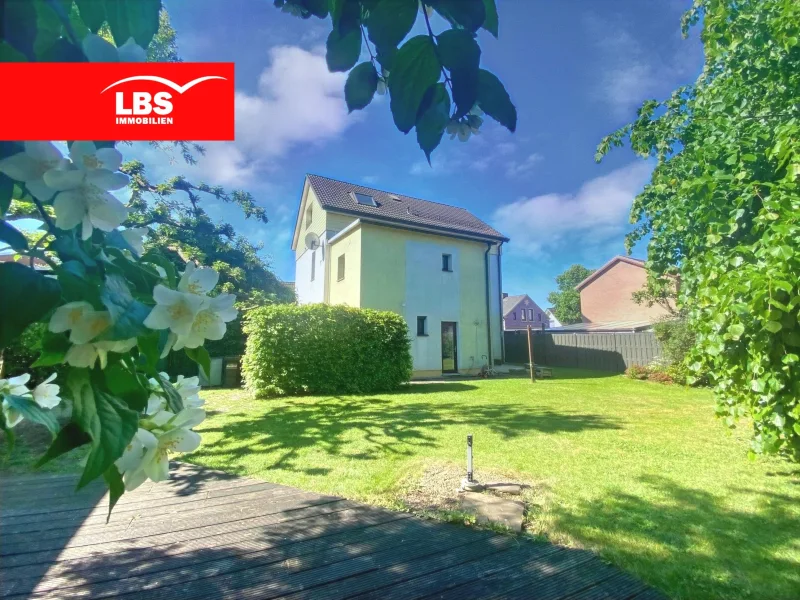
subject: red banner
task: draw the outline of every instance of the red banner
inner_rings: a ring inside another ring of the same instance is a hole
[[[234,63],[0,63],[0,77],[7,84],[0,97],[0,141],[88,140],[173,141],[229,141],[234,139]]]

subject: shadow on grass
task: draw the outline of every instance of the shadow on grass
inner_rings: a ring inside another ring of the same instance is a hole
[[[800,494],[787,495],[742,488],[729,488],[724,499],[705,491],[684,487],[665,477],[647,476],[640,479],[649,489],[650,500],[638,495],[617,492],[572,511],[556,509],[557,520],[556,529],[570,534],[587,546],[602,548],[605,556],[676,598],[740,598],[787,599],[800,597],[800,516],[795,508],[800,500]]]
[[[451,425],[480,425],[508,439],[533,431],[548,434],[599,429],[619,429],[623,426],[618,420],[595,414],[560,413],[547,408],[521,404],[476,404],[472,401],[414,401],[410,401],[399,401],[383,398],[355,397],[333,397],[311,401],[295,400],[257,415],[230,415],[227,422],[204,428],[203,432],[219,432],[223,435],[216,443],[205,445],[186,459],[190,460],[219,455],[226,457],[227,468],[236,470],[236,458],[248,455],[278,453],[278,458],[263,465],[264,469],[281,468],[309,474],[324,474],[330,470],[319,466],[309,469],[296,459],[303,450],[313,448],[333,455],[356,460],[374,460],[388,455],[413,456],[419,447],[434,447],[439,443],[433,433]],[[421,393],[448,390],[459,391],[461,384],[432,384],[413,386],[412,394],[416,395],[418,388],[434,388]],[[347,448],[360,438],[365,443],[360,443],[358,452],[352,453]]]

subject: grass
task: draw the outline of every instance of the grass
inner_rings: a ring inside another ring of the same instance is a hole
[[[182,459],[217,469],[394,508],[404,508],[410,490],[429,473],[448,473],[464,464],[466,434],[475,435],[475,468],[478,479],[500,473],[532,485],[528,497],[527,532],[559,543],[591,549],[676,599],[742,598],[775,600],[800,598],[800,467],[775,458],[747,459],[747,427],[729,433],[714,417],[711,392],[570,370],[556,370],[556,379],[530,384],[526,379],[470,380],[414,385],[401,392],[371,396],[313,397],[255,400],[242,391],[206,391],[209,418],[199,428],[204,442],[198,451]],[[21,434],[16,454],[0,460],[0,469],[24,471],[42,447]],[[62,472],[76,467],[65,458],[49,468]],[[453,511],[446,518],[464,518]]]
[[[205,393],[210,416],[200,428],[205,443],[187,461],[309,490],[396,508],[401,507],[407,490],[431,465],[463,465],[466,434],[475,435],[476,476],[480,479],[482,469],[505,473],[533,485],[533,504],[528,511],[528,530],[558,543],[594,549],[611,562],[635,574],[672,597],[684,599],[726,598],[800,598],[800,468],[776,458],[747,459],[747,428],[729,433],[714,416],[711,392],[563,370],[553,379],[532,384],[522,379],[460,381],[415,385],[400,393],[353,397],[314,397],[254,400],[243,391],[215,391]]]

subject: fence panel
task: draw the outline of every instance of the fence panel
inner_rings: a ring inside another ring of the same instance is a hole
[[[652,332],[620,333],[603,333],[597,332],[575,333],[553,333],[537,331],[533,333],[534,363],[550,366],[581,368],[622,373],[630,365],[647,365],[660,355],[660,345]],[[519,364],[528,362],[527,332],[505,331],[506,362]]]

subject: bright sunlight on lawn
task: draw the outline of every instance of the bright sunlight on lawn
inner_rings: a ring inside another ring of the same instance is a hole
[[[710,392],[564,370],[554,379],[531,384],[525,379],[459,381],[413,385],[403,392],[359,397],[317,397],[253,400],[243,391],[206,391],[209,418],[200,429],[204,442],[199,450],[185,459],[202,465],[305,489],[398,508],[408,486],[433,466],[464,464],[465,435],[475,434],[476,477],[485,469],[506,473],[532,485],[534,501],[528,516],[529,532],[546,535],[551,541],[589,547],[675,598],[800,598],[800,468],[776,459],[747,460],[747,432],[743,428],[730,436],[713,415],[713,400]]]

